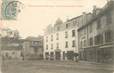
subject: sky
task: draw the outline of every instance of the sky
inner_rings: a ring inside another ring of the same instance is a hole
[[[101,8],[106,4],[107,0],[18,0],[24,4],[24,6],[21,12],[22,13],[19,13],[17,20],[12,20],[12,21],[7,20],[3,20],[2,22],[3,24],[3,28],[8,28],[6,27],[13,29],[17,29],[19,32],[21,37],[26,38],[24,37],[30,36],[34,36],[43,35],[44,31],[49,24],[52,24],[53,25],[58,18],[60,18],[64,21],[66,21],[66,19],[70,19],[74,17],[78,16],[82,14],[82,12],[86,12],[87,13],[92,11],[94,5],[95,5],[100,8]]]

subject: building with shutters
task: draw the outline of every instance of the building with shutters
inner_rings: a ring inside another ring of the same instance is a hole
[[[88,61],[93,62],[107,63],[111,63],[114,62],[114,37],[113,39],[114,35],[114,28],[113,30],[114,24],[114,1],[110,0],[111,1],[108,1],[106,5],[102,8],[98,8],[95,6],[94,5],[93,11],[91,15],[91,20],[82,26],[80,25],[78,29],[78,38],[79,40],[78,39],[79,44],[78,42],[80,56],[80,60]]]

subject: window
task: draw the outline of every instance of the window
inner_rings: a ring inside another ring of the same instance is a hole
[[[10,31],[9,30],[9,35],[12,35],[14,33]]]
[[[53,41],[53,35],[51,35],[51,41]]]
[[[81,40],[80,43],[80,48],[82,48],[83,44]]]
[[[84,42],[84,48],[86,45],[86,40],[82,41]]]
[[[74,39],[72,42],[72,47],[75,47],[76,46],[75,41]]]
[[[109,30],[105,32],[105,42],[111,42],[112,40],[112,31]]]
[[[97,29],[100,29],[101,27],[101,19],[97,20]]]
[[[97,43],[98,41],[98,36],[95,36],[95,45],[99,44]]]
[[[68,38],[68,32],[65,32],[65,38]]]
[[[50,55],[51,57],[54,56],[54,52],[51,52]]]
[[[92,46],[93,44],[93,38],[90,38],[89,41],[89,45]]]
[[[63,51],[63,60],[65,60],[65,51]]]
[[[46,45],[46,50],[48,50],[48,45]]]
[[[46,37],[46,42],[48,42],[48,37]]]
[[[106,16],[102,16],[101,20],[101,24],[106,25],[107,23],[107,17]]]
[[[65,49],[66,48],[68,48],[68,42],[66,41]]]
[[[53,60],[54,54],[54,52],[50,52],[50,59]]]
[[[95,37],[95,45],[98,45],[103,44],[103,36],[104,35],[100,34],[96,36]]]
[[[59,43],[57,43],[57,47],[55,48],[59,49]]]
[[[66,24],[66,28],[68,28],[68,24]]]
[[[15,55],[15,52],[12,52],[13,55]]]
[[[89,27],[89,31],[91,34],[92,30],[92,23]]]
[[[112,22],[112,20],[111,13],[107,13],[107,24],[111,24]]]
[[[75,30],[72,30],[72,37],[76,36],[75,35]]]
[[[59,34],[57,32],[56,36],[56,40],[59,40]]]
[[[49,59],[49,52],[45,52],[46,61],[47,60]]]
[[[86,34],[86,29],[84,29],[84,34]]]
[[[51,44],[51,49],[53,49],[53,44]]]
[[[36,41],[31,42],[35,45],[36,45],[40,42]]]
[[[73,22],[73,26],[75,26],[77,22],[76,20],[74,21]]]
[[[73,60],[74,58],[74,52],[72,51],[67,51],[66,55],[67,53],[67,59],[69,60]]]
[[[57,31],[61,30],[60,29],[60,27],[57,27]]]

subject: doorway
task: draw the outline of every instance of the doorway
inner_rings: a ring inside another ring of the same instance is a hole
[[[56,60],[60,60],[61,56],[60,52],[55,52],[55,58]]]

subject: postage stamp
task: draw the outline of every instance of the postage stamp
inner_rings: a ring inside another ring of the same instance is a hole
[[[16,20],[16,19],[18,15],[21,11],[23,7],[23,3],[19,1],[13,0],[8,1],[10,0],[3,0],[2,3],[1,11],[2,15],[1,13],[2,17],[2,19],[5,20]]]

